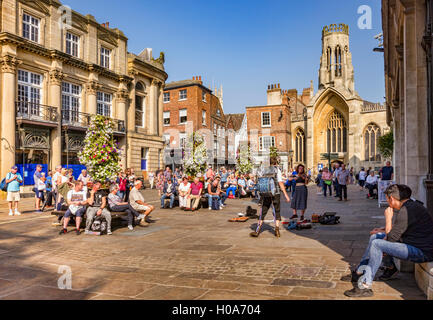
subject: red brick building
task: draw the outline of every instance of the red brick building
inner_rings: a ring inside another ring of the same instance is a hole
[[[266,161],[269,154],[269,147],[275,147],[278,149],[281,159],[281,163],[286,171],[291,166],[292,150],[291,121],[291,108],[289,104],[290,99],[289,97],[292,92],[281,90],[279,85],[270,85],[267,92],[268,98],[268,104],[264,106],[258,106],[246,107],[248,138],[257,167],[262,162]]]
[[[177,165],[180,165],[180,161],[183,149],[187,138],[193,131],[201,133],[205,138],[208,148],[209,162],[217,166],[226,164],[226,140],[225,136],[226,126],[226,120],[221,103],[222,97],[214,94],[210,89],[203,85],[203,82],[201,77],[195,77],[191,80],[184,80],[167,83],[164,90],[163,105],[164,112],[163,117],[163,128],[165,139],[169,143],[167,146],[165,160],[167,166],[173,163],[169,153],[174,150]]]

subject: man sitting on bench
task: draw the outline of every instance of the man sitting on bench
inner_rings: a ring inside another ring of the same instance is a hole
[[[133,224],[134,220],[134,216],[137,220],[141,220],[139,225],[147,226],[147,225],[144,219],[145,218],[144,214],[141,214],[134,209],[128,202],[123,202],[120,196],[118,196],[119,188],[118,184],[112,184],[110,187],[110,193],[108,196],[108,201],[111,212],[126,212],[128,216],[128,229],[133,232],[134,228]]]
[[[76,225],[76,234],[79,235],[81,234],[80,227],[83,215],[86,213],[87,197],[86,192],[83,191],[83,185],[81,181],[74,181],[74,189],[70,190],[67,194],[67,198],[66,200],[69,207],[64,216],[63,230],[58,234],[62,235],[67,233],[67,227],[69,223],[71,215],[75,215]]]
[[[144,198],[140,191],[143,185],[141,180],[136,180],[134,184],[134,188],[130,191],[129,198],[129,202],[133,209],[139,212],[144,214],[146,218],[147,217],[151,214],[155,207],[144,202]],[[141,226],[145,226],[149,224],[146,220],[145,218],[140,224]]]
[[[369,244],[358,268],[352,272],[352,276],[345,277],[353,283],[358,283],[353,289],[345,292],[344,294],[349,297],[370,297],[374,295],[371,289],[375,275],[381,265],[384,253],[386,256],[384,263],[387,268],[384,273],[380,278],[382,280],[389,280],[398,271],[393,261],[393,257],[398,259],[411,261],[415,263],[421,263],[433,261],[433,220],[426,208],[418,201],[411,200],[412,191],[408,186],[402,185],[390,185],[385,192],[389,206],[385,211],[386,225],[385,229],[380,230],[376,229],[372,231],[372,235]],[[396,217],[392,226],[392,223],[394,214]]]
[[[107,207],[107,193],[101,189],[101,182],[95,181],[92,188],[88,194],[88,202],[89,206],[86,213],[86,225],[85,234],[90,234],[90,229],[94,220],[95,216],[100,216],[102,215],[105,219],[107,223],[107,235],[112,235],[111,226],[111,214]]]

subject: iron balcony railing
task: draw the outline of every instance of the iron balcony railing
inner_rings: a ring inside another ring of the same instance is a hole
[[[76,127],[82,127],[86,128],[90,126],[91,120],[91,115],[86,113],[83,113],[78,111],[66,109],[62,109],[62,124],[64,125]]]
[[[26,101],[16,101],[16,116],[21,119],[35,121],[56,123],[59,119],[59,115],[58,111],[56,107],[48,106],[36,102]]]
[[[78,111],[67,109],[62,109],[62,124],[67,126],[87,128],[89,127],[92,119],[92,114],[84,113]],[[126,133],[125,121],[115,119],[111,119],[115,122],[115,132],[122,133]]]

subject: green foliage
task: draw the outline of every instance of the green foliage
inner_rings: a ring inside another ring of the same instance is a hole
[[[380,152],[383,157],[388,159],[392,158],[393,154],[394,146],[394,137],[392,129],[391,131],[384,135],[379,138],[378,147],[378,148]]]
[[[113,133],[115,128],[115,124],[113,120],[100,115],[96,115],[92,119],[90,126],[87,131],[84,142],[85,146],[83,150],[79,152],[78,156],[81,164],[86,166],[89,173],[92,178],[99,181],[104,182],[108,180],[114,180],[119,172],[121,171],[120,160],[121,151],[118,147],[117,143],[115,143]]]
[[[278,162],[280,162],[280,158],[278,150],[276,147],[271,147],[269,150],[270,155],[269,153],[270,158],[277,158],[278,160]]]

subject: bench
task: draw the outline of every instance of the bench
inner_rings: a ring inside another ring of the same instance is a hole
[[[427,295],[427,299],[429,300],[433,300],[433,262],[431,262],[427,263],[415,264],[415,278],[419,288]]]

